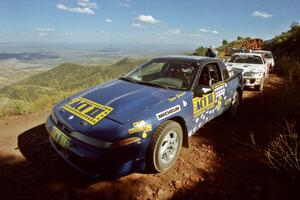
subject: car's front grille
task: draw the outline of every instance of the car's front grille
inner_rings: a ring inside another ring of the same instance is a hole
[[[71,134],[72,130],[70,129],[62,123],[59,121],[57,121],[57,125],[62,131],[66,133]]]

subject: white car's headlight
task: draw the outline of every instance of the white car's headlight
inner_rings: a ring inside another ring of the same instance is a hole
[[[259,72],[249,71],[251,72],[246,72],[245,71],[244,76],[248,77],[257,78],[261,78],[263,76],[263,72]]]

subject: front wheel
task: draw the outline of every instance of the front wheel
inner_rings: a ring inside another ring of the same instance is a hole
[[[255,88],[256,91],[262,91],[264,86],[264,76],[261,80],[261,81],[260,85],[256,85]]]
[[[160,125],[156,130],[153,135],[150,141],[149,151],[147,157],[147,166],[151,171],[156,172],[162,172],[166,171],[172,167],[175,163],[179,155],[181,149],[183,137],[183,132],[180,124],[174,121],[168,120]]]

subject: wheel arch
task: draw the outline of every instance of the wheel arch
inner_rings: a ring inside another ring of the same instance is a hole
[[[188,148],[189,146],[189,140],[187,128],[185,120],[181,117],[179,116],[175,116],[177,117],[174,117],[167,120],[171,120],[174,121],[180,124],[182,128],[183,132],[183,141],[182,146]]]
[[[243,91],[244,90],[240,87],[237,88],[238,95],[239,93],[240,103],[242,101]]]

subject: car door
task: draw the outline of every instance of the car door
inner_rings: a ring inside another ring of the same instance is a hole
[[[226,87],[222,77],[222,75],[219,64],[216,62],[212,62],[214,63],[210,63],[207,65],[209,69],[210,77],[210,83],[212,88],[214,92],[215,105],[213,111],[213,118],[223,113],[225,108],[224,107],[224,98],[226,90]]]
[[[196,80],[196,90],[201,92],[194,92],[193,100],[193,114],[197,127],[199,128],[206,123],[212,119],[216,116],[223,112],[224,99],[225,89],[221,74],[220,69],[216,61],[206,64],[203,67],[198,80]]]
[[[219,66],[221,70],[222,75],[225,89],[225,94],[223,98],[224,100],[224,107],[223,112],[229,108],[232,101],[232,99],[235,93],[235,90],[232,88],[235,88],[238,83],[229,78],[231,77],[229,76],[235,76],[233,74],[236,72],[232,71],[231,73],[234,73],[232,74],[230,75],[224,62],[219,62]],[[219,114],[221,114],[220,112]]]

